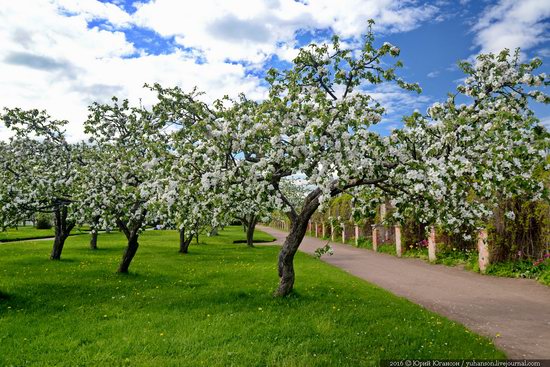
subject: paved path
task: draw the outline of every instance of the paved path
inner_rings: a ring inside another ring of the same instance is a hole
[[[550,358],[550,288],[530,279],[516,279],[485,276],[455,267],[429,264],[420,259],[402,258],[345,245],[333,243],[334,256],[323,255],[323,261],[339,267],[354,275],[377,285],[451,319],[461,323],[477,333],[490,337],[498,347],[502,348],[510,358]],[[311,237],[305,237],[300,247],[301,251],[311,254],[318,248],[323,246],[327,242]],[[288,233],[273,228],[258,226],[259,229],[274,236],[281,245]]]

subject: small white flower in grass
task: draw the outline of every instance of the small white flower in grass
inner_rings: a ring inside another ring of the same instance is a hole
[[[516,216],[514,212],[513,211],[509,211],[505,213],[505,215],[508,219],[513,220],[517,217]]]

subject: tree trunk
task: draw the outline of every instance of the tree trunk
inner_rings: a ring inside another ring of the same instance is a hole
[[[97,250],[97,242],[98,234],[97,229],[92,229],[91,231],[90,248],[90,249],[95,250]]]
[[[192,236],[187,238],[185,236],[185,230],[184,228],[180,230],[180,248],[179,253],[183,253],[184,254],[188,253],[188,249],[191,241],[192,240]]]
[[[91,230],[90,249],[94,250],[98,249],[97,248],[98,231],[100,218],[99,216],[95,216],[92,221],[91,228]]]
[[[257,224],[257,220],[256,216],[252,216],[250,221],[248,221],[246,226],[247,230],[246,229],[247,245],[249,247],[254,247],[253,240],[254,233],[256,224]]]
[[[53,246],[52,251],[50,257],[51,260],[60,260],[62,251],[65,243],[66,238],[68,237],[75,224],[75,221],[67,221],[68,210],[66,206],[62,206],[54,210],[55,224],[55,237]]]
[[[143,223],[145,213],[143,213],[140,219],[135,221],[131,221],[127,223],[119,219],[116,221],[119,228],[125,235],[127,239],[127,247],[124,252],[121,262],[117,271],[119,273],[128,273],[129,266],[137,251],[139,246],[138,239],[139,235],[139,231]]]
[[[310,216],[306,217],[298,216],[295,220],[291,221],[291,227],[288,236],[287,236],[279,254],[278,261],[278,272],[280,280],[278,288],[274,296],[287,296],[293,289],[295,278],[293,263],[295,254],[304,237],[307,230],[307,226]]]
[[[62,251],[64,246],[64,240],[62,236],[58,231],[57,227],[56,225],[55,232],[55,237],[53,246],[52,251],[50,257],[51,260],[60,260]]]
[[[137,232],[132,231],[128,239],[128,244],[123,255],[122,260],[117,271],[119,273],[128,273],[129,266],[136,253],[139,246],[138,240],[138,236]]]

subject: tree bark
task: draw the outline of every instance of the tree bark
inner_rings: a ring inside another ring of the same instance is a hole
[[[142,225],[145,214],[143,214],[141,218],[135,221],[130,221],[128,224],[121,220],[117,220],[117,224],[119,228],[125,235],[127,239],[127,247],[124,252],[121,262],[117,271],[119,273],[128,273],[129,266],[137,251],[139,246],[138,239],[139,235],[139,231]]]
[[[65,241],[68,236],[75,225],[75,221],[67,221],[68,211],[67,206],[62,206],[54,210],[55,224],[55,237],[53,246],[52,251],[50,257],[51,260],[60,260]]]
[[[247,246],[250,247],[254,247],[253,241],[254,242],[253,238],[256,224],[257,224],[257,217],[252,215],[250,221],[247,221],[246,226],[246,232]]]
[[[91,230],[90,249],[95,250],[97,250],[98,229],[99,225],[99,222],[100,216],[95,216],[92,221]]]
[[[90,248],[90,249],[95,250],[97,250],[97,244],[98,234],[97,229],[92,229],[91,231]]]
[[[180,237],[180,248],[179,253],[183,253],[184,254],[188,253],[188,249],[191,241],[192,240],[192,236],[191,236],[187,238],[185,236],[185,230],[184,228],[179,231]]]
[[[307,230],[307,226],[309,219],[299,216],[292,221],[290,231],[280,251],[278,259],[278,274],[280,279],[278,288],[274,296],[287,296],[292,292],[295,279],[295,275],[293,263],[294,257],[304,237]]]
[[[138,233],[132,233],[128,239],[128,243],[127,247],[124,252],[121,262],[117,271],[119,273],[127,273],[131,262],[135,255],[139,246],[138,239]]]

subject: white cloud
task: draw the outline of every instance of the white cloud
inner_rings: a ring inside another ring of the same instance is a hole
[[[546,127],[546,128],[550,130],[550,116],[547,116],[540,119],[541,126],[542,125]]]
[[[196,55],[192,52],[177,51],[167,55],[135,55],[135,47],[126,40],[124,33],[88,28],[89,10],[81,14],[73,7],[74,15],[67,16],[55,2],[35,1],[32,6],[25,6],[12,2],[0,9],[0,68],[0,83],[3,93],[0,107],[14,107],[46,109],[54,118],[70,120],[68,131],[73,139],[83,138],[83,123],[87,115],[87,106],[93,101],[106,101],[113,95],[129,98],[135,102],[143,97],[145,103],[152,101],[152,95],[142,88],[143,84],[158,82],[166,86],[178,85],[188,91],[195,86],[207,92],[206,98],[210,100],[228,94],[233,95],[244,92],[252,98],[263,99],[265,90],[258,79],[247,75],[242,65],[219,62],[200,64],[196,62]],[[5,136],[6,131],[0,131],[1,135]]]
[[[196,86],[205,92],[210,100],[226,94],[235,95],[242,91],[255,100],[264,98],[266,91],[259,78],[248,73],[261,67],[264,61],[274,54],[285,60],[291,60],[297,53],[296,34],[302,30],[331,29],[347,37],[358,35],[365,30],[368,18],[377,19],[377,30],[389,33],[410,30],[434,15],[437,9],[430,5],[418,5],[416,1],[376,0],[356,0],[299,2],[292,0],[235,1],[205,0],[193,3],[162,0],[141,4],[136,2],[137,11],[130,15],[121,6],[96,0],[29,0],[24,1],[4,1],[0,10],[0,86],[2,92],[0,107],[45,108],[54,118],[70,120],[68,131],[73,140],[83,138],[83,123],[87,115],[87,106],[93,101],[107,101],[113,94],[136,102],[141,96],[147,105],[154,97],[142,88],[143,84],[158,82],[166,86],[180,86],[186,91]],[[166,55],[151,55],[137,49],[126,37],[124,30],[139,26],[150,28],[162,36],[173,38],[187,50],[171,50]],[[101,21],[102,27],[89,28],[89,21]],[[240,64],[227,62],[227,59],[245,61]],[[0,138],[7,133],[0,129]]]
[[[369,17],[377,20],[376,30],[387,32],[400,32],[414,29],[423,21],[430,19],[438,11],[435,6],[427,5],[417,6],[412,2],[388,0],[321,0],[302,2],[291,0],[244,0],[240,1],[204,0],[194,3],[192,9],[188,3],[168,0],[154,0],[149,3],[140,5],[138,10],[133,16],[134,22],[138,25],[150,28],[164,36],[176,36],[177,42],[184,46],[198,49],[204,52],[209,61],[218,61],[227,59],[258,63],[263,61],[272,54],[276,54],[285,59],[290,60],[296,55],[293,49],[296,32],[301,29],[309,30],[331,28],[337,33],[345,37],[357,36],[366,30]]]
[[[100,2],[96,0],[48,0],[50,1],[61,9],[69,13],[74,12],[84,17],[87,21],[99,19],[102,19],[107,21],[113,25],[119,27],[128,25],[131,18],[126,12],[116,5],[109,3]]]
[[[413,110],[417,109],[421,111],[425,110],[427,105],[432,101],[431,97],[402,89],[395,84],[384,83],[374,86],[370,86],[366,88],[372,98],[381,104],[386,110],[386,115],[383,121],[394,121],[407,114],[411,114]]]
[[[495,5],[488,7],[472,29],[477,33],[474,41],[476,46],[480,48],[480,52],[498,52],[505,48],[513,49],[520,47],[524,50],[531,48],[549,39],[548,34],[549,23],[545,20],[550,16],[550,0],[502,0]]]
[[[437,76],[441,73],[438,71],[431,71],[433,72],[429,72],[427,75],[427,77],[432,78],[438,77]]]

